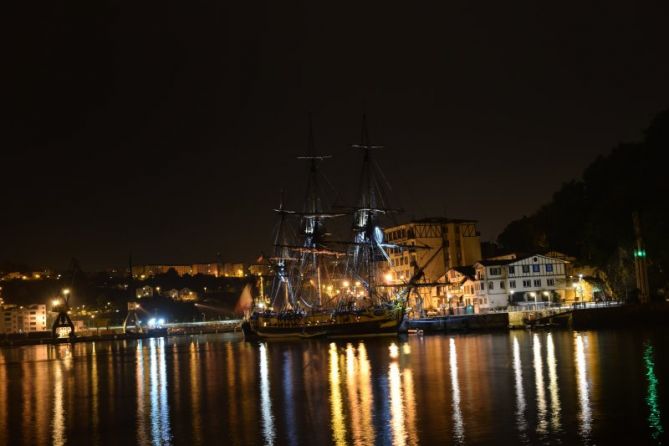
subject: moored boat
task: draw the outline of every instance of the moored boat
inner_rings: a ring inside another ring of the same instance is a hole
[[[253,299],[253,306],[241,326],[246,340],[269,339],[348,338],[376,336],[395,336],[400,332],[405,315],[406,298],[412,287],[411,282],[395,287],[383,279],[388,270],[389,257],[386,251],[389,247],[397,249],[415,249],[386,243],[381,225],[382,218],[395,211],[386,206],[387,200],[379,186],[382,182],[374,176],[379,167],[371,160],[371,151],[381,148],[370,143],[364,119],[361,143],[352,146],[363,153],[360,194],[355,207],[327,207],[321,193],[319,164],[330,157],[316,154],[310,125],[308,155],[299,158],[308,162],[309,168],[305,203],[302,211],[285,210],[283,201],[277,210],[279,218],[274,241],[274,255],[269,259],[274,273],[270,292]],[[332,241],[330,232],[325,228],[325,221],[342,216],[352,216],[353,241]],[[296,229],[297,237],[290,237],[290,229]]]

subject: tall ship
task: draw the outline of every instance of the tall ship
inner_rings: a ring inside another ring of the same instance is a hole
[[[384,177],[372,154],[382,146],[371,145],[364,116],[360,143],[351,146],[362,155],[358,195],[355,205],[347,207],[328,204],[324,190],[329,184],[319,170],[320,164],[331,157],[317,154],[310,120],[307,156],[297,157],[308,164],[305,198],[302,211],[285,209],[283,197],[277,210],[278,222],[275,230],[273,254],[268,260],[273,272],[270,291],[253,298],[252,307],[241,324],[245,339],[349,338],[391,335],[397,335],[403,323],[407,298],[412,286],[411,281],[403,286],[390,285],[388,249],[411,249],[407,247],[385,243],[382,223],[398,210],[389,207]],[[338,226],[348,226],[347,235],[336,238],[330,230]]]

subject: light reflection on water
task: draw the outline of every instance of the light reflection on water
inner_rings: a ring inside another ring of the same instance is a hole
[[[163,338],[153,338],[146,341],[138,341],[136,351],[136,400],[138,445],[168,445],[172,444],[171,426],[169,414],[169,407],[167,387],[165,344]],[[145,347],[144,343],[148,343],[148,357]]]
[[[52,438],[54,446],[61,446],[66,443],[65,426],[65,411],[63,399],[64,389],[64,382],[62,369],[62,365],[57,364],[54,369],[54,397],[53,399]]]
[[[340,385],[341,381],[339,366],[339,357],[336,343],[330,343],[329,352],[329,365],[330,371],[329,375],[330,393],[330,407],[332,420],[331,425],[333,440],[336,445],[342,445],[346,444],[346,431],[343,408],[343,404]]]
[[[546,341],[547,343],[547,357],[549,381],[549,390],[551,398],[551,426],[554,433],[560,429],[560,417],[561,407],[560,403],[557,370],[557,362],[555,354],[555,348],[552,334],[548,333]]]
[[[517,338],[514,334],[513,339],[513,361],[514,383],[516,398],[516,425],[521,437],[521,439],[524,443],[527,439],[526,431],[527,427],[527,423],[525,417],[526,404],[523,386],[522,364],[519,343]]]
[[[533,363],[535,375],[536,393],[537,417],[537,432],[541,434],[547,433],[547,406],[545,396],[545,391],[543,373],[543,366],[541,350],[541,343],[539,334],[535,333],[533,336]]]
[[[579,415],[579,432],[586,442],[590,437],[592,417],[590,404],[589,387],[587,375],[588,372],[585,351],[585,347],[584,336],[580,334],[576,334],[574,339],[575,345],[575,366],[577,377],[577,388],[580,412]]]
[[[648,387],[646,398],[646,402],[648,407],[648,422],[651,432],[652,437],[656,442],[660,439],[664,432],[661,421],[661,412],[659,407],[658,380],[655,371],[655,367],[654,352],[652,343],[646,341],[643,356],[645,367],[645,371]]]
[[[457,355],[456,346],[454,338],[449,338],[449,359],[451,383],[452,403],[454,430],[454,439],[458,444],[462,444],[464,441],[464,425],[462,413],[460,405],[460,390],[458,372]]]
[[[384,444],[408,445],[444,443],[469,444],[612,444],[620,439],[632,444],[662,441],[666,432],[662,417],[667,408],[661,380],[665,374],[669,343],[662,337],[631,338],[624,334],[559,331],[544,334],[521,331],[508,334],[433,336],[367,340],[351,342],[244,343],[232,336],[209,336],[56,346],[40,346],[0,351],[0,445],[179,444],[342,444],[361,445]],[[624,373],[610,373],[625,365]]]
[[[264,439],[266,445],[273,445],[275,437],[274,424],[274,417],[272,413],[272,405],[270,397],[270,391],[269,368],[267,353],[267,348],[266,344],[261,344],[259,348],[260,354],[259,368],[260,378],[260,390],[262,421]]]

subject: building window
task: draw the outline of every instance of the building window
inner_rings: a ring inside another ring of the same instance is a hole
[[[504,281],[500,281],[500,289],[505,289],[505,283]]]
[[[551,278],[547,279],[547,286],[555,286],[555,280]]]
[[[537,287],[541,287],[541,279],[535,279],[534,282],[534,286]]]
[[[516,286],[516,281],[514,280],[512,280],[508,283],[510,283],[510,287],[513,288],[517,287]]]
[[[531,281],[529,280],[523,280],[522,283],[523,287],[526,288],[530,287],[531,285]]]
[[[536,264],[537,265],[532,265],[532,268],[533,272],[540,272],[540,265]]]
[[[488,283],[488,288],[489,290],[493,290],[494,288],[494,284],[492,281]]]
[[[515,267],[513,266],[509,266],[509,274],[515,274]]]
[[[546,264],[545,267],[546,272],[553,272],[553,265],[551,264]]]
[[[523,265],[522,268],[522,272],[525,273],[529,273],[529,265]]]
[[[501,273],[501,268],[497,267],[492,267],[494,268],[490,268],[490,274],[493,275],[500,275]]]

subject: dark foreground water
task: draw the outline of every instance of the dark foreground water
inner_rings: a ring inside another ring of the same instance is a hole
[[[37,346],[0,350],[0,445],[117,444],[121,445],[278,444],[603,444],[666,444],[669,412],[669,337],[666,332],[531,332],[519,331],[509,333],[379,339],[351,342],[244,343],[237,335],[215,335],[61,346]]]

